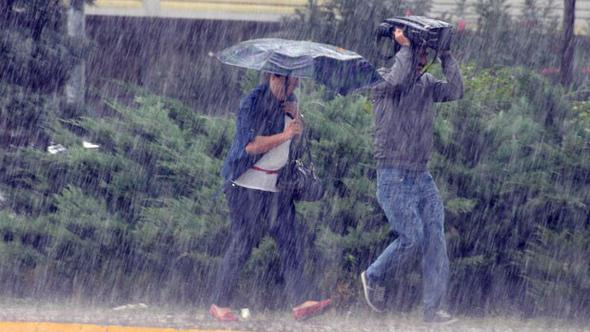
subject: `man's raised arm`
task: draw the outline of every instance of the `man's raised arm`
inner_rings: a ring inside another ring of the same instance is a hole
[[[436,102],[441,102],[452,101],[460,99],[463,97],[464,88],[463,81],[459,66],[458,64],[449,51],[445,51],[440,56],[443,72],[447,81],[437,80],[433,81],[434,89],[433,100]]]

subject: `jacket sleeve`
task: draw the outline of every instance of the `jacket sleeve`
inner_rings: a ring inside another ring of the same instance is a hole
[[[442,66],[443,72],[446,78],[446,81],[435,79],[432,81],[433,97],[434,102],[444,102],[457,100],[462,98],[464,90],[463,81],[460,71],[460,69],[455,59],[448,53],[441,56]]]
[[[413,71],[413,67],[414,57],[413,53],[409,47],[403,46],[397,53],[395,57],[395,61],[391,69],[383,75],[383,79],[388,83],[389,87],[398,90],[402,90],[413,83],[412,80],[414,78]]]
[[[235,135],[231,146],[222,168],[221,175],[227,180],[233,180],[239,176],[246,169],[256,161],[256,155],[250,155],[245,151],[245,147],[255,138],[256,132],[254,115],[255,99],[254,95],[250,94],[242,99],[237,114]]]
[[[253,96],[248,96],[241,101],[236,122],[236,132],[234,146],[236,150],[236,159],[248,158],[249,156],[245,149],[246,146],[255,139],[257,132],[255,117],[254,102],[255,104]]]

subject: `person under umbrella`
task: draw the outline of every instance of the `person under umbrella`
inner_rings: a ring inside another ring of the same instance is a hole
[[[293,193],[281,191],[277,186],[278,173],[291,161],[299,159],[304,151],[304,142],[301,138],[304,126],[294,93],[298,86],[300,78],[311,78],[340,93],[345,94],[381,81],[381,77],[371,64],[354,52],[331,45],[312,42],[271,38],[244,41],[222,51],[216,56],[221,62],[238,67],[252,69],[264,72],[265,80],[241,100],[236,123],[236,134],[223,166],[222,175],[226,181],[224,188],[229,207],[231,223],[229,243],[215,280],[210,315],[219,320],[238,320],[230,308],[231,296],[239,278],[239,274],[254,248],[265,235],[271,235],[276,241],[281,262],[280,271],[284,277],[288,304],[295,305],[305,300],[312,287],[303,270],[304,247],[302,241],[302,235],[296,226],[294,197]],[[321,312],[332,303],[328,299],[320,301],[307,301],[293,309],[295,319],[303,319]]]
[[[229,243],[216,276],[210,313],[215,319],[228,321],[237,320],[230,308],[231,296],[236,286],[240,273],[251,254],[253,248],[257,246],[265,235],[271,235],[276,242],[281,262],[280,271],[284,278],[288,304],[293,306],[304,302],[311,288],[303,270],[304,247],[302,241],[302,235],[296,226],[294,197],[292,193],[280,191],[277,187],[277,180],[280,170],[291,160],[299,158],[302,153],[302,135],[304,126],[294,93],[299,84],[299,78],[271,73],[266,73],[264,82],[255,88],[241,100],[236,123],[236,133],[231,147],[223,165],[222,174],[226,181],[224,189],[229,207],[231,223]],[[310,302],[305,305],[295,307],[293,312],[296,319],[302,319],[318,313],[331,304],[329,300]]]

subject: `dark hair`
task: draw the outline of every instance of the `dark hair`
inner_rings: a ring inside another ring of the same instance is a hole
[[[261,72],[260,79],[260,83],[268,83],[270,80],[270,76],[271,78],[272,73],[268,72]]]

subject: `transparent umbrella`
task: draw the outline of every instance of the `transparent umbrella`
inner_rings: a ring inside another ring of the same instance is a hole
[[[273,73],[285,76],[292,76],[302,78],[311,78],[342,94],[346,94],[381,81],[381,77],[372,64],[355,52],[332,45],[307,41],[272,38],[245,40],[218,53],[217,57],[221,62],[238,67]]]

